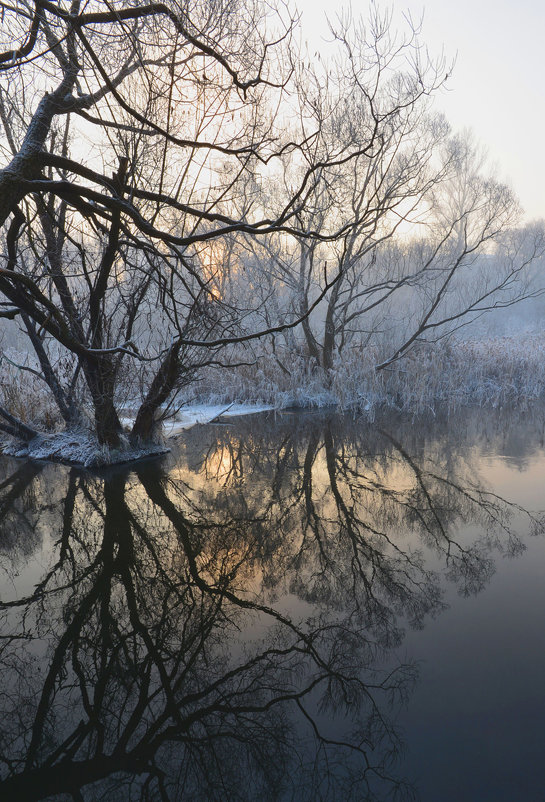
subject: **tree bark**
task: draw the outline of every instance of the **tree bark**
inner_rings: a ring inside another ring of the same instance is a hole
[[[98,442],[111,448],[119,447],[122,428],[114,403],[115,371],[110,356],[102,355],[92,360],[83,359],[83,368],[90,391],[94,407],[95,427]]]
[[[159,408],[167,399],[174,388],[180,373],[180,365],[179,354],[182,342],[177,341],[170,348],[153,381],[146,397],[139,409],[131,434],[131,442],[152,440],[157,412]]]
[[[333,289],[328,303],[324,329],[324,335],[322,351],[322,365],[328,377],[333,368],[333,358],[335,346],[335,314],[338,297],[339,283]]]
[[[10,413],[5,407],[0,407],[0,417],[4,419],[5,423],[0,422],[0,429],[10,435],[28,442],[38,435],[37,431],[21,421]]]

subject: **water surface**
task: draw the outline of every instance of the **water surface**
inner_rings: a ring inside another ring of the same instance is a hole
[[[372,422],[322,414],[263,415],[189,430],[169,457],[95,475],[61,467],[3,459],[0,465],[0,799],[10,800],[387,800],[396,795],[421,801],[543,799],[545,636],[543,632],[545,545],[542,526],[545,412],[540,409],[519,416],[478,411],[420,421],[385,418]]]

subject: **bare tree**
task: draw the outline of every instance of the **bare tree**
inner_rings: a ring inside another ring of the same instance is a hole
[[[432,187],[426,198],[426,214],[420,225],[425,232],[414,238],[405,249],[398,249],[394,272],[399,278],[391,284],[394,292],[403,291],[406,310],[406,323],[397,342],[393,341],[390,354],[376,368],[387,367],[409,351],[417,342],[437,340],[467,324],[487,311],[503,308],[543,292],[542,287],[531,282],[530,265],[544,254],[545,240],[543,227],[519,228],[521,215],[518,201],[508,186],[498,181],[483,170],[483,158],[469,135],[464,134],[447,140],[443,147],[452,168],[443,180]]]
[[[430,140],[414,151],[415,126],[430,94],[442,81],[442,65],[432,66],[419,48],[413,30],[404,41],[392,37],[390,18],[375,14],[368,32],[356,49],[341,30],[339,57],[330,78],[301,62],[292,40],[294,21],[281,6],[267,19],[265,5],[249,0],[190,0],[143,4],[97,2],[90,4],[19,0],[2,6],[0,68],[3,74],[0,107],[6,165],[0,173],[0,217],[5,243],[0,278],[4,317],[20,321],[37,355],[34,370],[46,382],[67,425],[79,419],[82,400],[90,399],[99,443],[120,446],[119,384],[138,373],[139,403],[131,439],[150,440],[160,411],[197,365],[221,362],[219,348],[291,328],[306,319],[343,270],[324,271],[313,298],[302,299],[290,318],[276,318],[263,327],[241,327],[241,310],[216,289],[233,252],[275,236],[311,257],[322,243],[338,243],[341,250],[361,230],[377,238],[382,221],[419,199],[430,178],[423,173],[433,150]],[[289,172],[285,193],[249,198],[247,187],[278,180],[281,160]],[[353,199],[346,215],[321,215],[318,201],[337,193]],[[2,429],[28,439],[36,432],[2,409]],[[62,377],[55,365],[68,354],[71,366]]]
[[[326,231],[332,220],[352,221],[338,237],[328,243],[303,239],[291,249],[275,237],[255,257],[272,279],[268,294],[276,303],[282,296],[284,312],[288,320],[302,316],[305,355],[323,374],[326,384],[351,348],[356,354],[373,347],[377,371],[388,367],[424,341],[434,341],[448,335],[488,311],[503,308],[543,292],[542,283],[531,281],[531,265],[544,254],[545,241],[542,227],[520,228],[520,207],[509,187],[487,174],[483,156],[469,135],[454,136],[445,120],[431,116],[423,118],[414,108],[404,123],[403,134],[396,128],[371,160],[360,159],[340,165],[336,175],[329,178],[327,188],[320,187],[305,209],[305,226],[319,225]],[[320,292],[325,269],[336,275],[335,282],[312,315],[307,311]],[[348,129],[346,136],[354,142],[362,135],[362,126]],[[293,354],[302,345],[291,337],[283,350]],[[350,119],[366,116],[364,101]],[[340,133],[328,141],[339,141]]]

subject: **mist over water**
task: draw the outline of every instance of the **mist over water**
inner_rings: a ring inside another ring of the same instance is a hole
[[[537,407],[520,417],[500,411],[465,410],[463,414],[409,420],[390,415],[373,421],[317,413],[264,415],[190,429],[169,457],[95,475],[50,465],[4,459],[0,465],[0,641],[0,797],[5,799],[220,800],[386,800],[394,793],[421,800],[538,798],[545,700],[542,688],[544,641],[541,624],[545,546],[542,527],[545,409]]]

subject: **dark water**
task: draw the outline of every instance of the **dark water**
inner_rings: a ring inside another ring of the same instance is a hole
[[[94,476],[66,468],[5,460],[0,465],[0,800],[291,800],[359,800],[416,799],[428,802],[471,800],[545,800],[545,581],[545,540],[539,508],[545,508],[544,410],[519,415],[473,411],[446,420],[404,421],[389,418],[369,423],[320,414],[261,416],[188,430],[177,452],[162,460]]]

